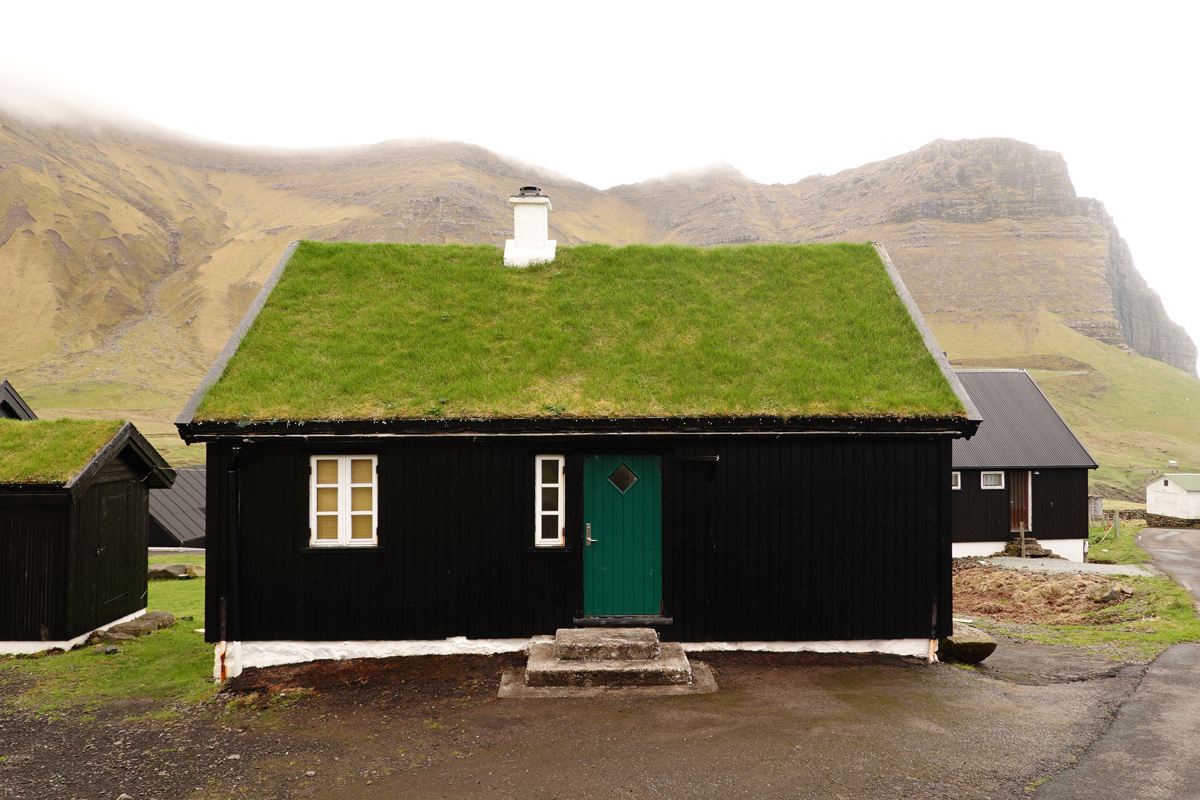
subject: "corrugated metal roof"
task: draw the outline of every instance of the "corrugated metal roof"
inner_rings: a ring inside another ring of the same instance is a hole
[[[1158,480],[1165,478],[1175,483],[1187,491],[1200,491],[1200,474],[1172,474],[1168,473],[1161,476]]]
[[[198,546],[190,543],[205,539],[206,469],[203,465],[176,468],[176,481],[171,489],[152,489],[149,494],[149,511],[152,518],[181,546]]]
[[[1097,464],[1027,373],[1022,370],[960,370],[956,373],[984,419],[977,432],[970,440],[956,439],[953,443],[953,464],[955,468],[1002,468],[1079,467],[1096,468]]]

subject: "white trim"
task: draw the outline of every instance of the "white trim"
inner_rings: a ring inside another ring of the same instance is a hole
[[[535,457],[534,528],[534,545],[538,547],[565,547],[566,494],[565,455],[542,454]],[[557,537],[543,537],[543,516],[552,513],[543,509],[543,489],[557,487]],[[543,464],[549,461],[557,462],[557,484],[543,483]]]
[[[91,629],[86,633],[68,640],[48,641],[0,641],[0,654],[31,654],[54,649],[70,650],[86,641],[94,632],[106,630],[116,625],[131,621],[146,613],[147,607],[138,611],[98,627]]]
[[[993,556],[1003,551],[1007,545],[1007,541],[984,541],[980,542],[953,542],[952,547],[952,558],[980,558]]]
[[[1006,481],[1004,471],[981,471],[980,476],[980,486],[981,490],[1002,490],[1006,488]],[[994,486],[984,485],[984,477],[988,475],[1000,475],[1000,484]]]
[[[1078,562],[1084,562],[1087,550],[1087,539],[1038,539],[1039,544],[1044,548],[1069,561]],[[984,558],[993,556],[1003,551],[1008,543],[1001,541],[992,541],[988,542],[955,542],[952,546],[952,558]]]
[[[961,471],[956,470],[951,472],[951,490],[961,490]]]
[[[931,640],[924,638],[918,639],[863,640],[787,641],[761,641],[681,643],[686,653],[741,651],[836,653],[871,653],[928,658]]]
[[[378,456],[363,454],[340,455],[320,454],[310,456],[310,473],[309,546],[316,548],[343,547],[374,547],[378,545]],[[354,483],[352,476],[352,461],[371,460],[371,510],[364,512],[355,512],[352,508],[353,489],[365,487],[365,483]],[[333,512],[318,512],[317,507],[318,488],[335,488],[338,495],[337,509]],[[338,539],[317,539],[318,516],[336,516]],[[337,483],[318,484],[317,461],[336,461],[338,470]],[[353,517],[370,515],[372,536],[368,539],[355,539],[351,538]]]
[[[244,668],[277,666],[323,660],[337,660],[432,655],[490,654],[526,652],[534,641],[548,641],[549,637],[510,639],[468,639],[464,637],[453,637],[443,640],[283,641],[219,642],[214,646],[214,678],[221,681],[220,668],[223,653],[227,679],[237,677]],[[927,659],[930,651],[930,639],[897,639],[893,640],[844,640],[801,642],[782,642],[762,641],[681,643],[685,652],[730,651],[843,653],[877,653]]]
[[[531,644],[531,638],[509,639],[468,639],[464,637],[453,637],[443,640],[432,640],[278,641],[218,642],[214,647],[214,678],[220,680],[219,670],[222,651],[225,655],[226,677],[233,678],[240,674],[243,668],[276,666],[322,660],[342,660],[362,658],[382,658],[425,655],[489,654],[526,652]]]

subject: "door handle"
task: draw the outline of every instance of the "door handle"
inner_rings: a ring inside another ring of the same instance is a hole
[[[598,542],[598,540],[591,537],[592,528],[591,523],[586,523],[585,545],[590,546],[594,542]]]

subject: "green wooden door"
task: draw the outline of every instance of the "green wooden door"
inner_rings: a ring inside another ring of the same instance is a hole
[[[583,479],[585,532],[590,529],[590,542],[584,541],[584,613],[588,616],[660,615],[662,611],[661,458],[656,455],[594,455],[584,458]]]

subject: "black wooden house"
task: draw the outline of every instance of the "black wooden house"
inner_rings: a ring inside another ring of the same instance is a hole
[[[883,250],[869,245],[559,248],[553,263],[511,270],[492,247],[300,244],[286,252],[241,326],[178,421],[185,441],[207,443],[207,637],[222,652],[237,641],[242,665],[519,642],[569,626],[638,624],[656,627],[665,640],[928,654],[931,641],[950,631],[950,442],[975,430],[979,419]]]
[[[1099,466],[1032,379],[1024,370],[960,370],[956,373],[984,419],[978,433],[969,440],[956,440],[953,446],[952,496],[954,556],[992,556],[1025,533],[1026,541],[1070,560],[1085,561],[1088,533],[1088,471]]]
[[[0,421],[0,652],[25,653],[75,645],[93,631],[133,617],[147,609],[147,495],[151,487],[170,486],[174,476],[167,464],[131,423],[68,420]]]

